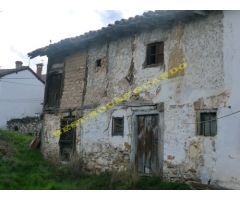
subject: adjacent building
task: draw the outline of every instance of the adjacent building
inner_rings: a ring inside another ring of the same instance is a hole
[[[12,69],[0,69],[0,128],[4,130],[7,126],[7,121],[17,118],[32,117],[40,116],[42,112],[43,103],[44,95],[45,82],[40,72],[42,68],[43,64],[38,64],[37,68],[38,70],[36,74],[31,68],[27,66],[22,66],[22,61],[16,61],[16,67]]]
[[[45,158],[68,161],[75,157],[81,158],[85,169],[94,172],[110,170],[132,170],[140,174],[146,174],[159,175],[169,180],[196,180],[203,183],[214,184],[231,188],[240,188],[240,114],[239,76],[240,50],[240,11],[154,11],[126,20],[121,20],[97,31],[92,31],[74,38],[70,38],[29,53],[30,58],[47,55],[49,59],[47,73],[44,106],[43,128],[41,136],[41,148]],[[100,106],[110,102],[114,99],[142,84],[157,75],[165,72],[185,62],[188,67],[183,71],[167,78],[144,92],[131,96],[131,98],[81,125],[58,137],[53,136],[54,131],[58,130]]]

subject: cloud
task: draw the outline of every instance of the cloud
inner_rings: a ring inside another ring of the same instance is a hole
[[[69,0],[62,3],[62,1],[54,1],[42,0],[40,4],[36,4],[35,1],[29,0],[13,1],[15,0],[6,0],[0,7],[0,19],[1,36],[0,37],[0,65],[3,68],[15,67],[15,60],[22,60],[25,66],[29,64],[34,70],[36,63],[44,61],[47,65],[47,57],[38,57],[29,61],[27,54],[35,49],[49,45],[50,39],[54,43],[66,38],[77,36],[92,30],[97,30],[108,24],[113,22],[122,18],[127,18],[142,13],[141,9],[123,10],[111,10],[112,8],[107,8],[110,10],[101,10],[102,2],[96,0],[91,3],[89,2],[93,0],[88,0],[89,6],[82,5],[79,1]]]
[[[10,46],[10,51],[15,54],[15,55],[19,57],[19,60],[25,60],[26,59],[26,55],[22,52],[18,50],[13,46]]]
[[[97,14],[99,14],[101,20],[104,25],[105,26],[111,23],[115,22],[115,21],[120,19],[123,18],[123,15],[121,11],[117,10],[107,10],[105,11],[96,11]]]

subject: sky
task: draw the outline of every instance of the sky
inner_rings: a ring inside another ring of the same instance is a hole
[[[47,57],[39,57],[30,60],[26,54],[38,48],[46,46],[50,44],[50,40],[53,43],[66,38],[80,35],[91,30],[96,30],[117,20],[124,18],[128,18],[143,13],[146,9],[137,9],[107,10],[98,9],[98,7],[92,7],[90,6],[85,9],[80,3],[72,0],[64,1],[64,3],[57,3],[62,1],[51,3],[53,1],[43,2],[46,0],[38,1],[26,1],[28,0],[15,1],[9,0],[2,4],[0,0],[0,69],[9,68],[15,68],[15,61],[19,60],[23,62],[23,64],[31,67],[35,72],[37,63],[42,62],[44,63],[44,71],[46,71]]]
[[[206,0],[197,1],[187,0],[161,0],[76,0],[0,0],[0,69],[9,68],[14,68],[16,59],[22,61],[24,65],[29,65],[35,72],[36,68],[36,63],[43,62],[44,64],[44,71],[46,70],[47,58],[45,57],[39,57],[30,60],[26,54],[38,48],[39,48],[49,45],[50,41],[54,43],[66,38],[80,35],[91,30],[97,30],[106,25],[122,18],[128,18],[142,13],[149,10],[194,10],[217,9],[238,9],[234,4],[228,3],[235,0],[228,0],[227,6],[223,0],[217,0],[217,3]]]

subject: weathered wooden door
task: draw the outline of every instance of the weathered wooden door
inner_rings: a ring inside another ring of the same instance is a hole
[[[159,117],[158,114],[153,114],[151,115],[138,115],[137,118],[137,131],[136,135],[137,139],[136,144],[137,148],[136,149],[136,159],[135,159],[137,171],[141,174],[154,174],[159,172],[158,151],[158,147],[159,143],[158,139],[159,125],[158,121]]]
[[[77,129],[73,128],[68,131],[60,135],[59,145],[60,149],[60,156],[62,161],[69,161],[74,153],[75,152],[76,144],[76,130]],[[61,128],[63,128],[70,125],[74,120],[73,118],[65,118],[61,120]]]

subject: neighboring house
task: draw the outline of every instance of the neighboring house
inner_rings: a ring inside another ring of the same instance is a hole
[[[49,60],[47,74],[44,107],[44,123],[41,140],[42,150],[45,157],[50,159],[69,160],[75,155],[83,160],[84,167],[92,171],[119,170],[126,170],[131,169],[141,174],[158,174],[169,180],[179,179],[184,180],[198,180],[204,183],[215,184],[226,187],[240,189],[240,117],[238,113],[240,109],[239,80],[240,66],[240,11],[157,11],[145,13],[141,16],[119,21],[112,25],[74,38],[70,38],[29,53],[30,58],[47,55]],[[52,136],[54,132],[91,111],[99,106],[107,103],[138,86],[157,75],[183,63],[187,63],[187,68],[182,72],[168,78],[153,86],[148,90],[132,97],[127,101],[121,104],[59,137]]]
[[[6,123],[9,119],[18,118],[38,116],[42,113],[42,107],[44,97],[44,93],[45,83],[40,74],[37,75],[32,69],[27,66],[22,66],[22,61],[16,61],[16,68],[12,69],[1,69],[0,72],[0,128],[5,129],[7,124]]]

